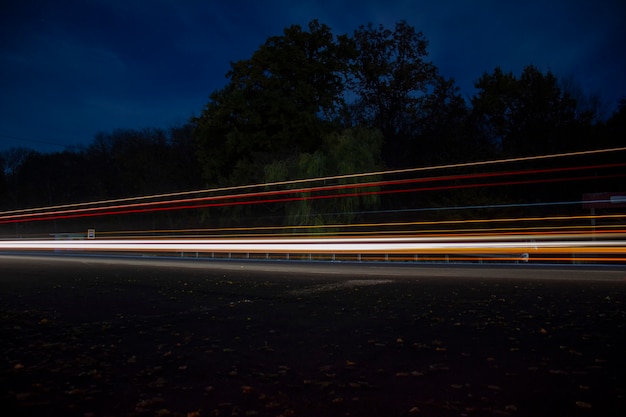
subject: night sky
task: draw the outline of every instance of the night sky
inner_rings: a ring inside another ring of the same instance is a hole
[[[607,115],[614,111],[619,100],[626,96],[626,6],[622,0],[528,0],[521,2],[494,0],[319,0],[315,1],[271,0],[28,0],[16,1],[2,0],[0,8],[0,151],[13,147],[28,147],[43,152],[61,151],[72,145],[89,145],[97,133],[129,128],[168,127],[179,124],[200,113],[210,93],[224,86],[230,62],[249,58],[268,37],[280,35],[285,27],[299,23],[304,29],[313,18],[328,25],[335,35],[349,33],[369,22],[391,29],[401,19],[423,33],[429,42],[429,57],[444,76],[454,78],[466,98],[474,94],[473,82],[484,72],[490,72],[497,66],[518,75],[525,66],[532,64],[544,72],[550,70],[559,77],[573,79],[585,93],[598,95],[605,102]]]

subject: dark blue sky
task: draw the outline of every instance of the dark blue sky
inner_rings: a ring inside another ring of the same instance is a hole
[[[533,64],[543,71],[550,70],[559,77],[575,79],[585,93],[600,95],[611,114],[620,98],[626,97],[626,7],[622,0],[526,0],[522,2],[497,0],[319,0],[315,1],[271,0],[30,0],[13,1],[2,0],[0,7],[0,151],[14,146],[29,147],[43,152],[62,151],[66,146],[90,144],[97,132],[108,132],[120,128],[169,127],[186,121],[190,116],[199,114],[211,92],[225,85],[229,62],[248,58],[270,36],[281,35],[284,28],[293,24],[305,25],[314,18],[328,25],[336,35],[353,32],[358,26],[371,22],[392,29],[397,21],[404,20],[424,34],[429,43],[429,57],[445,77],[453,77],[466,97],[474,95],[473,83],[480,75],[499,66],[518,75],[525,66]]]

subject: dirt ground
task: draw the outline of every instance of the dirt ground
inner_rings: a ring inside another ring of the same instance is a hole
[[[4,416],[174,416],[193,417],[218,416],[626,416],[626,282],[518,279],[415,277],[316,275],[228,270],[162,268],[158,266],[20,262],[0,260],[0,401]]]

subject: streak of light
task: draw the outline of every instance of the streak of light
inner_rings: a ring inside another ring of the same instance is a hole
[[[406,230],[385,232],[373,231],[336,232],[331,234],[313,236],[307,233],[300,234],[284,233],[224,234],[219,235],[220,238],[265,238],[294,237],[310,237],[315,239],[332,236],[339,237],[365,237],[369,236],[382,237],[415,236],[430,238],[437,238],[441,237],[456,238],[477,237],[492,236],[496,233],[505,240],[507,236],[527,237],[525,239],[532,239],[541,234],[541,239],[550,239],[557,235],[561,235],[567,238],[579,238],[583,235],[575,230],[559,230],[543,231],[533,228],[533,231],[527,231],[522,228],[504,228],[502,229],[482,229],[482,231],[478,231],[471,229],[460,230],[458,233],[447,233],[415,231]],[[141,233],[134,233],[129,237],[122,237],[123,233],[103,232],[99,234],[101,239],[134,239],[138,238],[149,239],[159,239],[163,236],[147,236]],[[626,237],[626,229],[620,229],[616,230],[596,230],[592,233],[590,233],[591,239],[610,239],[616,237],[619,233]],[[176,235],[177,238],[197,238],[199,235],[187,234],[181,234]],[[105,237],[108,235],[112,237]]]
[[[551,183],[552,182],[578,181],[593,178],[594,180],[626,176],[626,173],[617,175],[601,175],[560,178],[554,178],[497,182],[473,184],[460,184],[391,190],[379,190],[356,193],[352,192],[339,194],[308,195],[297,197],[267,198],[256,200],[248,200],[230,201],[215,203],[189,204],[160,207],[154,207],[155,205],[176,204],[180,202],[189,203],[200,203],[204,201],[211,201],[244,197],[253,197],[279,195],[318,191],[317,188],[301,190],[285,190],[230,196],[204,197],[190,199],[116,206],[99,207],[77,210],[25,214],[0,217],[0,224],[12,223],[28,221],[41,221],[127,214],[147,213],[152,212],[195,209],[256,204],[282,203],[309,200],[318,200],[377,195],[431,191],[454,190],[472,188]],[[339,189],[365,187],[372,187],[371,183],[319,187],[326,189]]]
[[[202,197],[119,205],[67,210],[61,210],[31,213],[14,214],[0,217],[0,220],[17,219],[27,219],[39,216],[51,217],[49,216],[68,215],[74,213],[98,212],[109,210],[116,210],[123,214],[122,209],[131,209],[161,205],[197,203],[207,201],[229,200],[247,198],[309,193],[325,191],[378,187],[393,185],[447,181],[452,181],[464,179],[478,179],[496,177],[576,171],[591,169],[619,167],[626,166],[626,162],[614,164],[539,169],[473,174],[464,174],[434,177],[427,177],[412,179],[377,181],[372,181],[363,183],[343,184],[261,192]],[[413,188],[401,190],[374,192],[378,194],[384,194],[400,192],[428,191],[459,188],[463,186],[430,187],[419,189]],[[464,187],[483,186],[510,185],[519,183],[506,182],[502,183],[468,185]],[[337,195],[328,195],[323,198],[337,198]],[[526,184],[533,180],[526,180],[518,184]],[[546,182],[561,181],[558,179],[551,179]],[[582,177],[561,180],[578,180]],[[352,193],[338,196],[355,196]],[[314,197],[307,196],[307,200]],[[541,182],[547,180],[534,180]],[[356,195],[364,195],[362,192]],[[322,198],[319,195],[314,198]]]
[[[157,231],[100,232],[98,240],[15,239],[0,241],[0,250],[57,250],[107,252],[167,252],[308,254],[349,256],[356,254],[393,256],[400,258],[411,255],[435,259],[452,257],[459,259],[491,258],[517,260],[529,253],[543,261],[550,259],[571,260],[573,256],[586,261],[609,262],[626,262],[626,231],[623,224],[599,225],[581,225],[576,223],[603,220],[623,222],[626,214],[619,214],[443,220],[317,225],[268,226]],[[624,167],[626,163],[450,175],[362,182],[224,194],[219,192],[308,183],[331,180],[473,166],[626,150],[625,148],[440,166],[318,178],[122,199],[97,202],[0,212],[0,224],[61,219],[257,204],[318,200],[375,195],[531,184],[623,177],[626,173],[600,174],[597,169]],[[160,233],[220,233],[214,238],[201,237],[189,238],[140,237],[136,235]],[[201,193],[215,193],[214,195],[153,201],[147,201]],[[569,173],[548,178],[533,178],[536,174]],[[596,170],[593,176],[572,173],[591,169]],[[468,206],[469,207],[521,207],[526,205]],[[527,204],[581,204],[574,202]],[[547,223],[568,222],[558,227]],[[223,233],[230,233],[238,238],[230,238]],[[295,237],[297,232],[306,232],[299,237]],[[120,239],[121,233],[129,236]]]
[[[73,208],[126,202],[175,197],[187,195],[235,191],[239,190],[307,183],[374,176],[422,172],[449,169],[481,166],[551,159],[625,151],[626,147],[574,152],[544,155],[504,159],[463,163],[403,169],[351,174],[284,181],[207,189],[159,194],[88,202],[58,205],[43,207],[14,210],[0,212],[0,216],[4,216],[41,211]]]
[[[558,221],[581,220],[620,219],[626,218],[626,214],[561,216],[503,218],[495,219],[478,219],[404,222],[335,224],[321,225],[298,225],[212,228],[134,230],[101,232],[102,235],[130,235],[187,233],[218,234],[222,237],[226,232],[242,238],[242,232],[253,232],[249,236],[277,236],[277,231],[291,230],[292,232],[282,234],[293,237],[293,231],[300,230],[308,231],[315,230],[319,231],[324,229],[333,230],[333,234],[347,233],[349,232],[336,232],[337,229],[356,228],[369,230],[368,232],[356,231],[350,233],[371,234],[390,233],[399,234],[429,234],[433,236],[445,234],[455,234],[468,233],[475,234],[516,232],[521,233],[534,233],[525,227],[510,227],[496,228],[492,227],[478,228],[432,229],[405,229],[414,226],[433,226],[470,223],[475,224],[501,222],[510,223],[539,221],[543,223]],[[570,230],[591,229],[598,233],[603,233],[605,229],[613,229],[625,226],[617,224],[611,225],[576,225],[554,226],[533,226],[532,230],[536,232],[543,230],[554,233],[558,230]],[[404,229],[394,231],[393,228],[403,227]],[[391,230],[381,231],[381,229],[393,229]]]
[[[477,239],[453,240],[435,239],[427,240],[411,238],[404,239],[394,238],[336,238],[332,239],[169,239],[149,240],[143,239],[121,240],[32,240],[0,241],[0,250],[69,250],[92,251],[179,252],[210,252],[267,253],[348,254],[352,253],[367,254],[427,254],[466,255],[470,254],[479,256],[496,255],[514,255],[521,257],[524,252],[533,256],[566,254],[573,255],[626,255],[626,240],[604,240],[600,241],[580,240],[518,241]]]

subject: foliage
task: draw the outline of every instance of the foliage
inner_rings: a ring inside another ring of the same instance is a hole
[[[465,103],[458,93],[453,81],[444,79],[438,74],[438,70],[431,62],[427,61],[427,41],[421,32],[417,32],[403,20],[396,24],[394,30],[387,29],[382,26],[376,28],[371,24],[361,27],[354,32],[354,40],[358,54],[351,67],[350,84],[352,92],[356,98],[350,107],[352,120],[358,125],[363,125],[379,129],[384,137],[383,158],[388,168],[407,167],[432,159],[429,157],[438,153],[430,150],[429,145],[438,142],[437,130],[453,120],[448,120],[442,124],[438,124],[440,115],[465,114]]]
[[[231,80],[226,87],[213,93],[210,101],[197,119],[196,139],[205,180],[212,184],[258,182],[261,178],[256,174],[262,171],[262,166],[278,158],[286,158],[304,152],[313,152],[320,146],[323,136],[333,130],[333,121],[343,104],[343,82],[342,77],[350,51],[345,37],[335,38],[328,27],[313,20],[309,25],[308,32],[295,25],[285,29],[283,36],[271,37],[248,59],[231,64],[231,69],[227,75]]]
[[[395,137],[411,133],[415,125],[415,120],[426,97],[429,93],[437,74],[437,68],[432,64],[423,60],[427,55],[427,42],[421,32],[417,32],[405,22],[398,22],[393,32],[381,26],[374,28],[372,24],[360,27],[353,35],[358,54],[352,66],[350,82],[352,89],[357,96],[354,106],[356,110],[354,117],[357,123],[380,129],[385,137]]]
[[[612,147],[626,146],[626,97],[620,100],[617,111],[610,117],[606,123],[603,136],[605,146]]]
[[[507,156],[533,155],[580,149],[589,146],[589,142],[579,134],[581,129],[590,127],[594,116],[592,108],[582,112],[579,104],[569,93],[562,90],[555,75],[550,72],[543,73],[532,65],[525,68],[519,78],[510,73],[505,73],[499,66],[490,74],[485,73],[475,84],[479,91],[472,101],[474,119],[485,136]]]
[[[182,189],[193,189],[200,186],[198,165],[193,156],[191,126],[174,127],[170,132],[161,129],[119,130],[109,134],[98,134],[90,146],[84,149],[46,154],[24,149],[14,149],[4,152],[5,168],[12,197],[11,207],[17,207],[72,203],[96,199],[127,197],[145,194],[178,191]]]
[[[382,137],[379,131],[368,129],[358,128],[330,134],[325,137],[323,147],[313,153],[303,153],[287,160],[278,160],[266,165],[264,182],[269,183],[281,182],[291,179],[313,179],[309,182],[290,184],[289,189],[325,186],[339,186],[329,191],[317,192],[306,192],[298,195],[303,197],[296,201],[288,203],[283,207],[286,225],[318,225],[350,222],[356,218],[359,210],[373,209],[379,206],[378,187],[350,188],[350,184],[375,181],[378,177],[374,175],[363,178],[350,177],[351,174],[372,172],[382,169],[381,153]],[[330,198],[318,198],[321,196]]]

